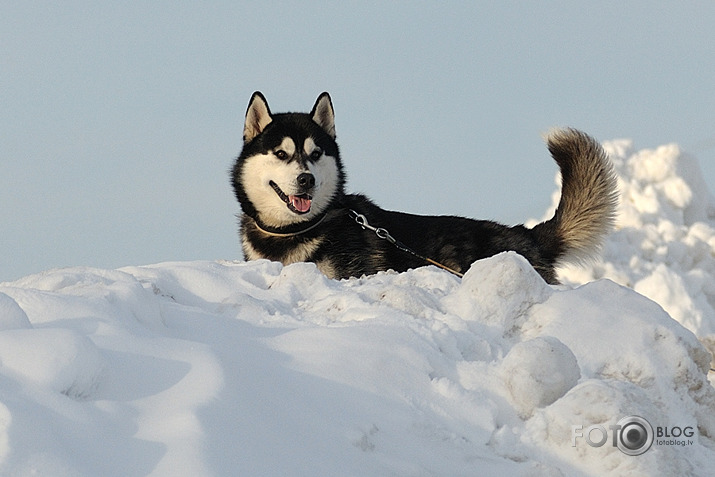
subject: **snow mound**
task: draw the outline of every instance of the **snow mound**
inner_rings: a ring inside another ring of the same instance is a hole
[[[25,328],[30,328],[31,326],[26,314],[12,298],[4,294],[0,293],[0,330],[20,329]]]
[[[503,361],[502,366],[505,381],[511,401],[520,415],[525,418],[531,417],[537,408],[546,407],[562,397],[577,384],[580,377],[580,370],[575,356],[571,350],[555,337],[550,336],[540,337],[518,343],[512,347]]]
[[[510,252],[476,263],[461,280],[433,267],[342,281],[327,280],[312,264],[282,265],[265,261],[168,263],[110,271],[85,268],[53,270],[0,285],[0,308],[11,323],[0,332],[0,474],[69,476],[402,475],[706,475],[715,461],[715,390],[706,380],[710,357],[697,338],[649,299],[612,281],[602,280],[574,289],[547,286],[523,258]],[[655,445],[640,457],[628,456],[610,443],[596,448],[573,436],[572,426],[611,425],[628,415],[644,416],[652,425],[695,429],[689,445]]]

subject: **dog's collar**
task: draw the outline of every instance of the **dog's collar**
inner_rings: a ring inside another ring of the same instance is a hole
[[[329,214],[325,212],[318,220],[311,224],[312,221],[308,222],[309,225],[305,228],[294,230],[293,229],[302,224],[296,224],[296,226],[279,228],[268,227],[258,221],[259,220],[254,219],[255,227],[261,232],[267,235],[275,237],[290,237],[300,235],[309,232],[317,227],[327,218]]]

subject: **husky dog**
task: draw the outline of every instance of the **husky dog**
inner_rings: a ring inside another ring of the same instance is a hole
[[[287,264],[312,260],[326,276],[338,279],[372,274],[391,269],[400,272],[434,262],[459,274],[466,271],[474,261],[506,251],[513,251],[525,257],[548,283],[558,283],[555,268],[567,261],[579,261],[593,256],[613,225],[617,203],[616,179],[607,155],[594,139],[574,129],[555,130],[547,136],[547,146],[561,170],[562,194],[554,217],[529,229],[522,225],[510,227],[490,221],[451,216],[424,216],[384,210],[364,196],[344,192],[345,176],[336,139],[333,104],[327,92],[319,96],[310,113],[272,113],[263,95],[256,91],[250,100],[245,119],[243,149],[232,170],[232,184],[243,213],[240,218],[243,254],[248,261],[263,258]]]

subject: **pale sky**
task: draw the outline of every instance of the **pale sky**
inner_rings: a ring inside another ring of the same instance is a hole
[[[575,126],[602,140],[631,138],[637,150],[674,142],[698,158],[711,190],[715,192],[715,2],[612,1],[512,2],[176,2],[3,2],[0,11],[0,149],[3,171],[0,177],[0,282],[55,267],[84,266],[108,268],[171,261],[242,258],[235,215],[239,212],[227,174],[240,149],[243,119],[249,98],[255,89],[264,92],[273,111],[308,111],[321,91],[330,91],[335,106],[338,137],[351,191],[366,193],[384,208],[427,214],[456,214],[513,224],[541,216],[549,205],[556,171],[540,136],[553,126]]]

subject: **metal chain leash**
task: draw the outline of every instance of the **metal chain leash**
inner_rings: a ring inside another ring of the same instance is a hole
[[[365,215],[359,213],[354,210],[350,209],[349,212],[350,217],[359,225],[363,228],[375,232],[378,238],[385,240],[393,245],[398,249],[402,251],[410,254],[422,260],[448,271],[461,278],[463,274],[455,270],[427,257],[425,257],[417,253],[392,236],[387,229],[373,227],[375,226],[370,225]]]

